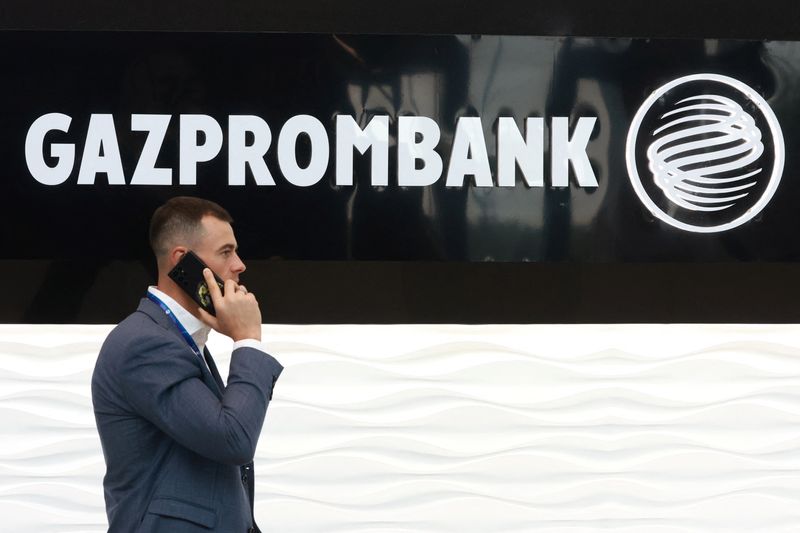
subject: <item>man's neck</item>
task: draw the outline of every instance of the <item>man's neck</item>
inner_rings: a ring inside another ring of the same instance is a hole
[[[158,282],[156,288],[174,300],[182,307],[196,318],[201,319],[197,310],[198,306],[171,278],[164,276],[159,276]]]

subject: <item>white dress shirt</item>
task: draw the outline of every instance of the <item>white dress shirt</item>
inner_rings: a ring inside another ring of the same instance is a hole
[[[202,355],[211,328],[184,308],[175,300],[154,286],[150,286],[147,291],[155,296],[168,307],[178,321],[186,330],[195,342]],[[267,353],[266,347],[262,342],[255,339],[243,339],[233,343],[233,350],[242,347],[249,347]],[[203,356],[203,362],[207,365]]]

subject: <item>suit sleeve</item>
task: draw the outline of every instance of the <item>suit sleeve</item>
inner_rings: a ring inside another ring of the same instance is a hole
[[[197,356],[176,338],[164,335],[138,338],[127,346],[119,380],[121,391],[137,413],[147,419],[183,446],[213,460],[227,464],[242,465],[252,461],[274,384],[282,370],[282,366],[271,356],[259,350],[247,347],[233,350],[227,386],[221,401],[203,382]]]

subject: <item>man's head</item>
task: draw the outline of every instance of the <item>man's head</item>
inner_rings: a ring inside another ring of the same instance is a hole
[[[160,279],[168,273],[188,250],[192,250],[218,275],[224,280],[232,279],[238,283],[240,274],[245,270],[245,266],[237,254],[237,245],[231,225],[233,219],[226,210],[214,202],[194,197],[183,196],[173,198],[157,209],[151,218],[149,235],[150,243],[157,260]]]

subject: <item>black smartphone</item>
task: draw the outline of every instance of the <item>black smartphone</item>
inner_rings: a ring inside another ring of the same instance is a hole
[[[203,270],[208,267],[198,256],[191,251],[188,251],[167,275],[190,296],[195,302],[212,315],[215,315],[215,311],[210,293],[203,274]],[[214,273],[214,277],[222,293],[224,289],[224,285],[222,280]]]

